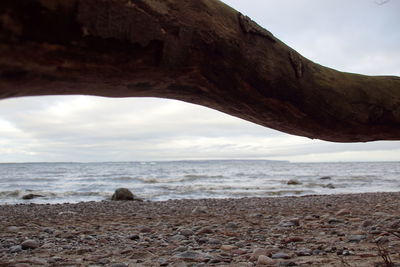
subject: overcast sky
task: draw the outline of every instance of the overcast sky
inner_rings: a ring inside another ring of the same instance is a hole
[[[373,161],[400,160],[400,141],[345,144],[326,142],[288,135],[244,121],[210,109],[177,101],[156,99],[113,99],[83,96],[52,96],[44,97],[9,99],[0,101],[0,162],[105,161],[177,160],[184,159],[274,159],[296,161]],[[226,3],[252,18],[298,52],[316,62],[339,70],[367,74],[387,74],[400,76],[400,1],[393,0],[381,6],[374,0],[225,0]]]

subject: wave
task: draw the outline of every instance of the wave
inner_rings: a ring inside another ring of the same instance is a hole
[[[86,192],[69,191],[63,192],[52,192],[44,191],[22,190],[14,190],[12,191],[0,191],[0,199],[22,198],[24,195],[31,194],[38,195],[46,199],[60,198],[75,197],[73,196],[80,197],[92,197],[97,196],[107,198],[111,197],[111,193],[105,192],[90,191]]]
[[[192,181],[198,180],[209,179],[221,179],[225,177],[222,175],[211,176],[209,175],[185,175],[185,176],[173,178],[158,178],[154,177],[144,178],[137,177],[139,178],[134,178],[144,183],[152,184],[165,183],[176,183]]]

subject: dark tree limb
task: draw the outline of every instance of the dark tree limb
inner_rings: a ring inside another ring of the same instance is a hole
[[[217,0],[0,0],[0,98],[23,96],[81,94],[115,97],[156,97],[176,99],[205,106],[272,128],[292,134],[332,141],[345,142],[381,140],[400,140],[400,78],[391,76],[367,76],[340,72],[314,63],[300,55],[250,19]]]

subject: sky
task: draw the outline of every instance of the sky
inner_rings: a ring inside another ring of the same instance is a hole
[[[114,99],[84,96],[50,96],[0,100],[0,162],[77,162],[218,159],[256,159],[287,160],[295,162],[356,161],[400,161],[400,141],[386,141],[344,144],[328,142],[290,135],[273,130],[203,107],[173,100],[149,98],[136,98]],[[224,2],[250,17],[304,56],[320,64],[343,71],[374,75],[384,74],[400,76],[400,6],[400,1],[394,0],[382,5],[376,0],[225,0]]]

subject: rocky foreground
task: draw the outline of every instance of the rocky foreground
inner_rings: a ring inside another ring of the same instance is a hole
[[[123,202],[109,201],[51,205],[0,205],[0,266],[110,266],[114,267],[133,266],[235,266],[239,267],[258,266],[384,266],[384,259],[400,264],[400,238],[396,236],[400,227],[400,193],[373,193],[363,194],[273,198],[255,198],[235,199],[177,200],[161,202],[139,202],[135,201]]]

